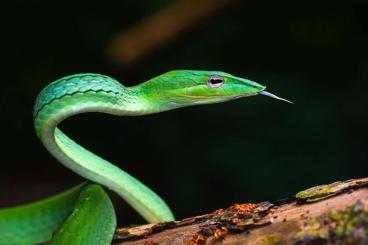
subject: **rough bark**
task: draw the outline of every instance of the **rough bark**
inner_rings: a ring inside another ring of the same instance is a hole
[[[368,244],[368,178],[363,178],[314,187],[298,193],[295,197],[291,197],[274,203],[266,202],[255,204],[236,204],[224,210],[220,209],[212,213],[173,222],[145,225],[132,228],[121,228],[116,231],[113,244],[118,245],[124,245],[143,244],[147,245],[166,244],[186,244],[190,245],[203,244]]]

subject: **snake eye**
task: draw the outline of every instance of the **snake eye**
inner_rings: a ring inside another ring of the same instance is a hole
[[[216,75],[212,75],[211,77],[210,75],[207,81],[208,86],[215,88],[217,88],[221,87],[224,83],[224,78],[220,76]]]

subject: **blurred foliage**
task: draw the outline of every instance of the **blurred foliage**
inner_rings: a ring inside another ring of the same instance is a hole
[[[292,195],[306,187],[351,178],[366,176],[368,172],[368,155],[366,146],[368,115],[367,111],[368,71],[368,1],[310,1],[306,2],[284,1],[242,1],[221,11],[182,35],[178,40],[158,50],[131,68],[118,67],[110,63],[106,56],[107,45],[115,35],[151,13],[165,6],[169,1],[141,1],[92,2],[64,2],[14,1],[4,8],[7,14],[1,16],[2,30],[2,93],[0,97],[2,137],[0,183],[0,203],[2,207],[28,202],[66,189],[83,180],[55,161],[40,144],[34,133],[32,119],[33,102],[39,91],[50,82],[64,75],[83,72],[97,72],[115,77],[125,85],[133,85],[169,70],[184,69],[221,70],[257,81],[267,86],[269,91],[296,102],[292,105],[260,96],[214,105],[188,108],[142,117],[119,118],[100,114],[85,114],[68,120],[60,127],[79,143],[120,166],[155,190],[166,199],[178,218],[200,214],[238,202],[256,202],[276,199]],[[121,224],[143,222],[123,201],[112,194]]]

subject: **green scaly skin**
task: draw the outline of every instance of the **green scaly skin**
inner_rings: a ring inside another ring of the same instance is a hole
[[[50,84],[39,94],[34,107],[34,121],[36,132],[42,143],[57,160],[68,168],[92,182],[100,184],[114,191],[133,207],[144,219],[151,223],[174,220],[174,216],[165,202],[155,193],[139,181],[111,163],[92,153],[76,143],[57,128],[58,124],[65,119],[77,114],[89,112],[99,112],[122,116],[135,116],[156,113],[187,106],[222,102],[261,93],[266,88],[257,83],[222,72],[214,71],[201,71],[179,70],[169,72],[132,87],[125,87],[115,80],[107,76],[96,74],[78,74],[64,77]],[[31,244],[43,242],[52,239],[51,244],[110,244],[116,225],[115,214],[110,199],[99,185],[87,183],[74,188],[56,196],[37,202],[22,206],[0,210],[0,244]],[[217,87],[209,86],[208,81],[213,74],[223,79],[223,84]]]

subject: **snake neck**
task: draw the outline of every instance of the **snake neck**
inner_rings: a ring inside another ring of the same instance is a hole
[[[41,92],[36,101],[34,108],[34,121],[36,132],[43,144],[54,157],[61,163],[79,175],[94,182],[99,183],[115,191],[149,222],[156,222],[173,219],[172,213],[163,200],[148,188],[136,179],[114,165],[96,155],[79,145],[63,133],[57,126],[60,122],[67,118],[77,114],[89,112],[100,112],[117,115],[131,116],[155,113],[164,110],[154,103],[150,103],[139,86],[132,87],[128,88],[123,86],[115,80],[107,76],[95,74],[78,74],[62,78],[50,84]]]
[[[75,74],[77,75],[68,76],[55,81],[44,88],[37,98],[34,108],[34,116],[35,128],[38,135],[42,136],[44,130],[58,124],[66,118],[77,114],[89,112],[100,112],[118,115],[137,115],[149,113],[149,105],[140,94],[138,87],[129,88],[125,87],[115,80],[107,76],[95,74]]]

